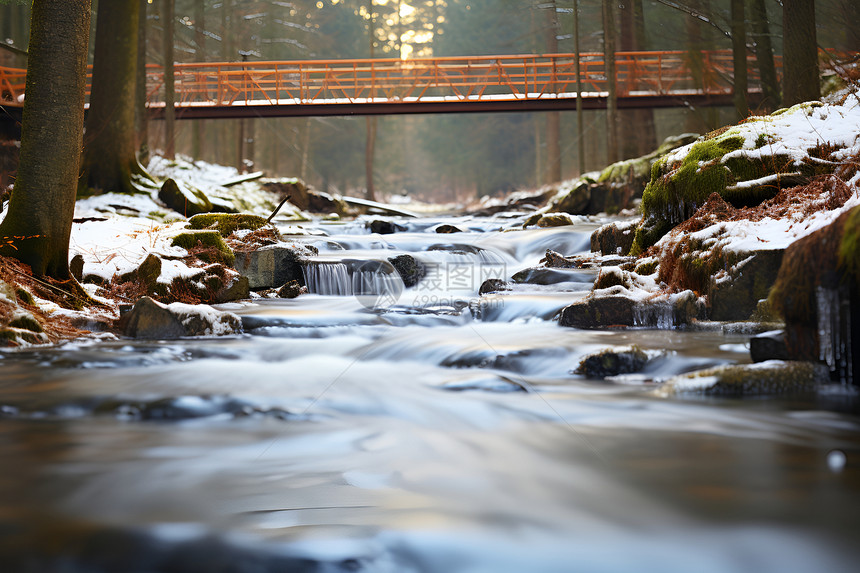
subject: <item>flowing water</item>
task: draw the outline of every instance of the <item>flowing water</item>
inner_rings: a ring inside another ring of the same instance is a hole
[[[263,300],[224,307],[243,316],[245,336],[161,342],[91,341],[0,354],[0,571],[79,572],[328,571],[407,572],[773,572],[857,570],[860,551],[860,420],[852,391],[836,386],[811,399],[666,399],[653,392],[661,379],[697,368],[748,361],[747,335],[714,330],[642,329],[587,331],[559,327],[552,319],[563,306],[586,295],[595,274],[580,270],[546,271],[542,285],[521,285],[501,295],[476,295],[482,281],[535,265],[548,248],[567,254],[586,251],[595,222],[557,229],[503,232],[504,221],[459,219],[451,221],[469,232],[447,236],[430,232],[440,219],[403,221],[407,232],[383,236],[367,234],[362,222],[318,225],[328,236],[308,238],[321,252],[305,274],[311,293],[292,300]],[[571,373],[582,356],[604,348],[637,344],[654,356],[643,373],[608,381],[589,380]],[[409,253],[425,265],[426,274],[416,286],[376,296],[361,285],[391,285],[389,257]]]

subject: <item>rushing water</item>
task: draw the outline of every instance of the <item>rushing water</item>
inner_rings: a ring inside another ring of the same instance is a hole
[[[440,236],[429,231],[438,220],[404,221],[409,231],[388,236],[368,235],[361,223],[319,225],[329,236],[306,239],[320,248],[320,260],[305,273],[312,293],[293,300],[266,300],[226,306],[243,317],[248,334],[235,338],[162,342],[75,342],[56,348],[0,353],[0,571],[195,571],[542,572],[548,571],[773,572],[856,570],[860,549],[860,436],[855,397],[840,387],[803,404],[781,399],[665,399],[652,392],[659,381],[677,373],[714,365],[748,361],[747,336],[719,331],[631,330],[583,331],[559,327],[552,319],[559,309],[586,294],[594,274],[574,270],[547,275],[548,285],[521,286],[502,295],[476,296],[480,281],[535,265],[548,247],[568,255],[586,250],[593,225],[503,233],[503,222],[459,219],[467,233]],[[367,266],[408,252],[429,269],[419,284],[384,301],[353,293]],[[582,356],[607,347],[637,344],[655,356],[643,373],[610,381],[587,380],[571,373]]]

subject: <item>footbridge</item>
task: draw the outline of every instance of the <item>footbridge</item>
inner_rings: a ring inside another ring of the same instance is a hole
[[[174,68],[176,118],[189,119],[447,113],[557,111],[577,108],[577,56],[573,54],[546,54],[402,59],[376,59],[177,63]],[[619,109],[731,105],[733,73],[731,50],[694,52],[678,51],[617,52],[615,84]],[[606,109],[610,85],[603,53],[583,53],[579,55],[579,95],[584,109]],[[21,107],[24,97],[26,70],[0,67],[0,105],[8,108]],[[163,117],[165,106],[163,68],[152,65],[147,67],[148,106],[154,118]],[[753,57],[748,60],[749,96],[753,108],[762,95]],[[781,60],[777,58],[777,69],[781,70]]]

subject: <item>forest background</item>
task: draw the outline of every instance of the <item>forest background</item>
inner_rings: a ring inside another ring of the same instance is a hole
[[[178,121],[176,126],[175,151],[205,161],[264,171],[271,176],[299,176],[318,189],[362,196],[366,187],[365,155],[368,128],[376,130],[373,178],[378,194],[407,194],[424,200],[465,202],[484,195],[495,195],[578,176],[577,154],[584,149],[586,170],[598,169],[608,164],[605,111],[584,112],[584,138],[579,140],[575,111],[557,113],[557,128],[545,113],[384,116],[372,122],[362,117]],[[173,59],[177,62],[332,59],[526,54],[574,51],[574,0],[170,0],[174,13]],[[616,13],[617,50],[685,50],[693,56],[703,49],[732,49],[730,0],[624,0]],[[691,108],[622,113],[619,153],[623,159],[649,153],[664,137],[684,132],[703,133],[736,120],[734,108]],[[820,47],[855,50],[860,46],[860,30],[849,23],[860,21],[860,4],[853,0],[817,0],[816,5],[817,36]],[[746,42],[751,54],[767,39],[776,55],[782,54],[782,6],[778,0],[746,0]],[[164,0],[140,0],[146,9],[145,30],[146,62],[160,65],[165,61]],[[604,39],[600,0],[578,0],[581,52],[602,52]],[[14,2],[0,6],[0,37],[6,44],[27,49],[30,7]],[[156,151],[164,147],[164,121],[154,121],[148,126],[148,145]],[[552,163],[554,128],[559,130],[560,165]],[[1,64],[15,65],[20,56],[0,51]],[[755,9],[764,5],[767,26],[762,30]],[[95,33],[97,1],[93,2],[92,28]]]

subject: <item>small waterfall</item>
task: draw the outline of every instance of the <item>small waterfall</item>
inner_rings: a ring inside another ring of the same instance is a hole
[[[352,281],[346,265],[340,262],[316,261],[311,261],[307,264],[303,265],[302,270],[309,293],[324,295],[348,296],[353,294]]]
[[[633,321],[635,326],[662,329],[670,329],[676,327],[675,308],[671,301],[640,303],[635,305],[633,311]]]

